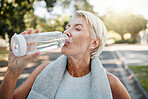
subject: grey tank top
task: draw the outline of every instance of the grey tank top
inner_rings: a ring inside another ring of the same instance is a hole
[[[88,99],[89,97],[91,85],[90,87],[91,84],[91,80],[90,82],[91,78],[91,72],[86,75],[82,77],[74,77],[69,74],[67,70],[66,70],[64,74],[63,78],[61,82],[55,97],[55,99]]]

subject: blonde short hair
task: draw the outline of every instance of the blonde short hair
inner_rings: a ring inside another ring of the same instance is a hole
[[[97,16],[90,12],[86,11],[79,10],[77,11],[76,11],[74,15],[73,14],[72,18],[80,16],[84,17],[86,19],[87,23],[89,23],[90,30],[92,38],[93,39],[95,39],[99,37],[101,41],[101,42],[100,46],[99,46],[92,51],[91,54],[91,58],[93,58],[95,56],[99,56],[103,49],[106,43],[107,39],[107,30],[104,24]]]

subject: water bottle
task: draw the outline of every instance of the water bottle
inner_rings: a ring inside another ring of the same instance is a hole
[[[68,37],[67,35],[62,33],[63,32],[56,31],[51,32],[37,33],[32,34],[20,35],[22,34],[13,35],[11,41],[11,46],[12,52],[13,52],[15,56],[23,56],[27,54],[32,54],[38,51],[39,52],[40,52],[44,51],[58,48],[62,47],[65,43],[65,40],[69,38]]]

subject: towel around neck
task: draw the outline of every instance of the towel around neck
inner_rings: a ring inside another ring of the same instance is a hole
[[[67,60],[67,56],[63,55],[61,56],[53,62],[51,63],[47,66],[44,69],[38,76],[35,81],[29,94],[27,98],[30,99],[54,99],[55,96],[61,81],[63,76],[66,69],[68,58]],[[91,70],[92,74],[91,81],[90,98],[89,96],[88,99],[112,99],[112,95],[110,85],[107,77],[106,72],[101,62],[98,57],[93,57],[95,58],[91,59]]]

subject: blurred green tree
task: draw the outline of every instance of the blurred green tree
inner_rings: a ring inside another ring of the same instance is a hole
[[[116,32],[120,33],[122,40],[124,40],[124,39],[123,35],[128,32],[132,34],[130,35],[133,37],[131,37],[135,42],[137,39],[137,35],[141,30],[146,29],[147,20],[141,15],[134,15],[131,11],[127,10],[125,10],[122,12],[118,13],[112,10],[108,10],[108,12],[103,16],[101,18],[105,24],[108,30],[114,30]]]
[[[23,21],[25,15],[28,14],[34,13],[33,12],[33,7],[32,9],[33,0],[25,0],[27,1],[21,0],[1,0],[0,3],[0,34],[5,40],[5,35],[7,33],[10,39],[11,37],[14,33],[19,33],[23,30],[25,29],[25,24],[24,19]]]
[[[27,25],[26,26],[25,19],[30,18],[31,20],[30,19],[28,23],[27,23],[28,25],[32,27],[36,27],[36,21],[37,17],[33,14],[34,9],[33,8],[33,4],[34,0],[0,0],[0,36],[5,39],[5,34],[8,34],[9,38],[10,41],[10,39],[14,33],[20,33],[24,30],[25,30]],[[48,8],[53,7],[56,1],[57,0],[45,0],[47,4],[47,6]]]
[[[44,18],[39,18],[37,21],[38,25],[37,23],[37,28],[39,28],[41,32],[50,31],[59,31],[63,32],[65,28],[69,21],[70,17],[71,16],[59,15],[56,19],[48,20],[42,19]]]
[[[75,10],[83,10],[91,12],[95,14],[96,14],[98,13],[94,12],[93,7],[88,1],[89,0],[75,0]]]
[[[41,0],[0,0],[0,36],[5,39],[5,34],[8,34],[9,38],[9,42],[13,34],[16,33],[20,33],[28,28],[32,28],[30,27],[36,28],[41,27],[42,29],[42,30],[46,31],[59,30],[63,31],[69,20],[65,19],[63,21],[59,20],[62,16],[59,15],[57,18],[57,19],[48,20],[37,17],[33,12],[34,12],[33,5],[34,1],[43,1]],[[90,3],[86,1],[88,0],[70,1],[72,0],[44,0],[46,3],[46,7],[48,12],[52,12],[53,8],[57,2],[57,1],[62,3],[63,4],[61,6],[65,7],[65,8],[70,5],[71,2],[74,2],[74,5],[73,5],[75,9],[76,10],[80,9],[89,11],[94,12],[93,10],[93,6],[89,4]],[[55,22],[54,25],[50,23]]]
[[[38,18],[37,21],[37,28],[41,28],[40,29],[41,32],[50,31],[55,31],[55,30],[57,31],[58,30],[63,32],[65,29],[65,28],[69,21],[70,17],[71,16],[67,16],[63,14],[52,14],[55,13],[48,9],[48,8],[47,6],[48,14],[53,17],[51,18],[47,16],[44,17],[46,18]],[[93,13],[96,13],[93,10],[93,6],[89,4],[90,3],[86,1],[88,0],[80,0],[76,1],[72,0],[57,0],[54,6],[52,10],[54,9],[54,7],[59,7],[61,8],[60,11],[63,12],[67,9],[69,9],[70,6],[72,6],[72,9],[70,9],[72,12],[78,10],[84,10],[89,11]]]
[[[128,18],[128,24],[129,26],[127,28],[129,33],[130,31],[131,35],[131,36],[134,41],[138,40],[137,39],[138,34],[141,30],[145,30],[146,29],[147,21],[144,17],[145,16],[139,15],[135,15],[131,14]]]

